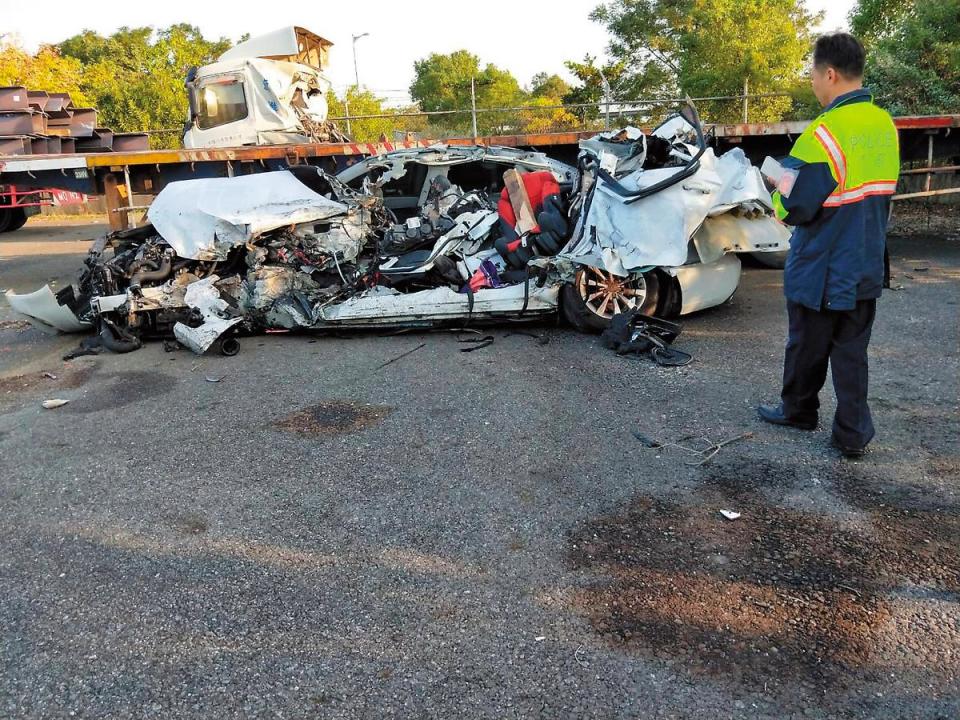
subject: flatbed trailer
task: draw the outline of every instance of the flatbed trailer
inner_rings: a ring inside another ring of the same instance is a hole
[[[14,185],[22,190],[55,188],[105,198],[111,227],[124,230],[132,212],[144,210],[146,206],[134,204],[134,194],[156,195],[167,183],[194,178],[229,177],[308,164],[319,166],[330,172],[338,171],[363,158],[399,149],[428,147],[438,142],[451,145],[495,145],[533,149],[565,162],[575,162],[579,141],[596,133],[592,131],[506,135],[440,140],[373,143],[338,143],[248,146],[229,148],[157,150],[127,152],[0,157],[0,185]],[[931,187],[934,175],[949,173],[960,178],[960,115],[901,117],[895,119],[900,135],[901,157],[906,166],[904,176],[923,175],[927,181],[894,197],[901,199],[960,193],[960,187]],[[710,142],[722,151],[738,146],[757,164],[767,155],[784,155],[810,121],[706,125]],[[919,162],[927,163],[922,168],[910,167]]]

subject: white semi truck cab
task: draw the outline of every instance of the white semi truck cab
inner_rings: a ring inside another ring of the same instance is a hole
[[[331,84],[324,74],[329,63],[328,52],[333,43],[301,27],[290,26],[241,42],[221,55],[217,62],[190,71],[186,82],[189,98],[189,115],[183,138],[184,148],[203,148],[336,141],[343,138],[329,122],[326,96]]]

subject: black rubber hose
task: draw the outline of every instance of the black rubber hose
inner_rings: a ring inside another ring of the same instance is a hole
[[[141,339],[119,328],[112,322],[105,318],[101,318],[102,327],[100,333],[100,338],[103,345],[113,352],[120,354],[127,353],[140,349],[142,345]]]
[[[130,282],[130,287],[141,287],[143,282],[155,282],[164,280],[169,277],[172,271],[172,258],[169,254],[165,254],[161,260],[159,268],[152,271],[145,271],[139,270],[132,275]]]

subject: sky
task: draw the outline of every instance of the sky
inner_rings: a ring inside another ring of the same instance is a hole
[[[511,72],[525,86],[537,72],[557,73],[570,79],[563,66],[564,59],[582,59],[587,53],[602,58],[608,38],[602,27],[587,18],[599,0],[567,0],[563,3],[508,0],[486,0],[482,3],[429,0],[408,0],[402,3],[355,0],[349,3],[301,2],[280,6],[270,2],[219,2],[208,0],[137,0],[107,5],[69,0],[45,0],[42,12],[25,0],[0,0],[0,36],[8,34],[32,51],[42,44],[54,44],[86,28],[107,35],[124,25],[161,27],[184,21],[200,27],[205,37],[237,40],[243,33],[257,34],[290,25],[300,25],[334,42],[328,75],[338,91],[354,82],[352,35],[370,33],[356,42],[359,82],[394,104],[404,102],[413,74],[413,62],[434,52],[445,53],[464,48],[479,56],[482,63],[492,63]],[[854,0],[806,0],[810,10],[826,12],[822,30],[842,29]]]

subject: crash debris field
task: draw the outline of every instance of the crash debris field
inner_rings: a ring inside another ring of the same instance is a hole
[[[7,292],[10,307],[39,324],[67,332],[95,331],[97,347],[88,342],[80,351],[133,352],[148,338],[170,338],[199,354],[224,346],[236,350],[236,337],[274,330],[320,331],[341,328],[463,327],[494,322],[519,322],[561,314],[581,331],[603,331],[615,314],[631,312],[660,317],[683,315],[722,303],[736,291],[741,271],[740,253],[777,257],[784,253],[790,233],[773,216],[772,198],[758,170],[739,148],[718,155],[707,145],[697,112],[689,105],[648,134],[632,127],[582,140],[576,167],[537,152],[503,147],[436,145],[428,148],[392,151],[360,161],[333,175],[309,165],[242,176],[172,182],[159,192],[140,226],[103,235],[93,246],[76,281],[54,293],[48,285],[28,294]]]
[[[47,336],[0,307],[0,490],[4,512],[0,566],[0,714],[6,717],[210,717],[239,717],[275,712],[287,717],[374,717],[393,707],[403,715],[689,717],[708,705],[717,717],[954,717],[959,711],[960,612],[957,310],[960,250],[956,234],[925,234],[921,231],[891,237],[894,288],[882,298],[871,356],[871,399],[880,434],[865,462],[843,461],[828,448],[829,428],[805,434],[756,425],[753,407],[777,391],[785,330],[780,270],[748,266],[731,301],[685,318],[677,346],[695,356],[685,368],[669,368],[612,353],[597,338],[550,320],[483,327],[493,344],[462,354],[474,334],[427,330],[244,336],[238,356],[172,351],[153,341],[134,353],[60,359],[77,345],[76,336]],[[22,291],[53,279],[66,284],[100,227],[35,225],[1,245],[0,285]],[[745,433],[754,433],[697,468],[686,451]],[[54,397],[70,401],[49,411],[39,404]],[[824,414],[833,410],[828,381]],[[635,433],[665,445],[650,448]]]
[[[820,428],[810,433],[758,424],[754,408],[778,393],[786,329],[781,270],[772,267],[787,245],[756,170],[736,151],[715,155],[698,140],[697,118],[681,119],[648,136],[629,129],[584,141],[576,167],[519,149],[438,147],[369,158],[332,176],[312,168],[171,184],[159,193],[143,226],[110,234],[103,224],[34,219],[0,246],[0,594],[0,717],[572,717],[944,718],[960,716],[960,399],[960,233],[951,207],[897,208],[890,240],[892,286],[880,300],[871,352],[871,403],[879,433],[864,461],[845,461],[829,446],[832,387],[825,387]],[[668,328],[673,347],[646,354],[612,352],[603,330],[627,312],[643,328]],[[692,357],[679,368],[653,359]],[[626,223],[648,232],[616,233]]]

